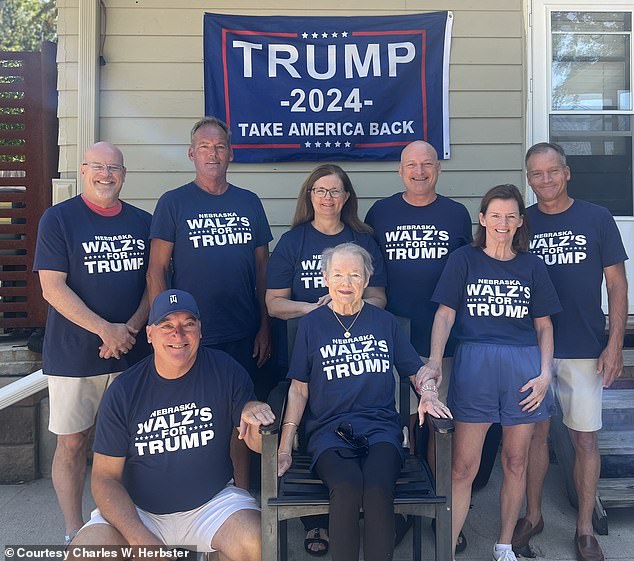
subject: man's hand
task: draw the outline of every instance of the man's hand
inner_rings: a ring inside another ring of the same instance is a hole
[[[622,375],[623,371],[623,357],[621,348],[616,348],[609,345],[605,347],[598,359],[597,368],[597,374],[603,376],[603,387],[606,388],[610,387],[614,380]]]
[[[242,440],[245,436],[249,427],[253,427],[258,428],[263,425],[269,425],[275,420],[275,416],[268,404],[258,401],[251,401],[244,405],[242,412],[240,422],[238,438]]]
[[[257,367],[260,368],[270,359],[271,353],[271,333],[269,321],[265,319],[262,323],[260,328],[255,337],[252,357],[257,360]]]
[[[113,357],[119,359],[122,354],[126,354],[134,345],[136,341],[135,337],[138,331],[127,324],[119,323],[110,323],[106,322],[104,327],[98,334],[104,343],[99,349],[99,354],[100,358],[109,358]]]

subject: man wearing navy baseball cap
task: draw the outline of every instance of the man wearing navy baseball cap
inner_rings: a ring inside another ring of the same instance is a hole
[[[220,551],[224,557],[234,560],[259,560],[261,556],[260,517],[258,505],[247,491],[234,486],[229,449],[230,437],[237,426],[238,435],[252,450],[261,451],[261,438],[258,427],[273,422],[274,416],[267,404],[255,400],[251,379],[245,369],[226,353],[200,346],[201,326],[199,309],[193,295],[180,290],[168,290],[158,294],[152,305],[145,333],[155,353],[123,373],[106,392],[98,415],[92,476],[92,488],[97,508],[74,540],[73,545],[161,545],[194,547],[199,551]]]

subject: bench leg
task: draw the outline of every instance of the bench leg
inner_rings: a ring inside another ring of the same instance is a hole
[[[280,546],[280,561],[288,561],[288,542],[287,519],[280,522],[279,536]]]
[[[422,516],[414,516],[413,533],[413,561],[422,561]]]

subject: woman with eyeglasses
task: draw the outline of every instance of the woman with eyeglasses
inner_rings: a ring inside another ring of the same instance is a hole
[[[327,304],[319,306],[299,321],[288,376],[291,380],[278,451],[278,474],[282,475],[292,464],[291,454],[294,437],[302,416],[306,416],[307,453],[312,457],[312,466],[330,491],[330,549],[333,561],[353,561],[359,558],[360,543],[359,510],[364,507],[364,560],[369,561],[385,561],[393,558],[395,527],[393,505],[394,486],[403,460],[400,419],[395,406],[394,365],[402,377],[410,377],[413,383],[417,373],[422,370],[422,361],[393,315],[363,300],[363,296],[373,272],[372,259],[367,251],[355,243],[345,243],[322,252],[321,270],[330,298]],[[419,416],[427,412],[438,417],[450,417],[449,410],[438,400],[436,387],[422,380]]]
[[[349,177],[343,169],[336,165],[327,164],[319,166],[312,171],[301,187],[291,229],[283,235],[277,244],[269,260],[267,275],[266,305],[270,316],[284,320],[300,317],[330,301],[320,268],[322,250],[347,242],[355,242],[371,253],[375,272],[363,294],[366,301],[382,308],[386,305],[385,285],[386,279],[382,254],[371,234],[371,228],[362,222],[357,215],[358,203],[356,194]],[[307,535],[303,546],[309,554],[318,556],[325,555],[328,550],[328,516],[301,517]],[[285,329],[277,330],[282,332],[276,354],[286,356]]]

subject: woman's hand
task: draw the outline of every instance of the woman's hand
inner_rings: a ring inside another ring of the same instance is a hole
[[[438,394],[435,392],[430,390],[422,393],[418,408],[419,422],[421,426],[424,422],[424,417],[426,413],[438,418],[447,418],[452,419],[453,417],[449,408],[438,399]]]
[[[321,306],[326,305],[331,302],[331,298],[330,294],[326,294],[322,296],[321,296],[316,303],[316,307],[320,307]]]
[[[417,393],[421,394],[421,389],[425,384],[429,383],[439,387],[442,380],[442,361],[436,361],[431,359],[416,373],[415,380],[415,388]]]
[[[281,477],[290,467],[292,463],[292,457],[290,452],[286,452],[278,449],[278,477]]]
[[[551,376],[550,371],[544,371],[538,376],[528,381],[519,391],[523,393],[532,390],[526,398],[519,402],[519,404],[524,412],[533,412],[540,406],[548,390],[551,380]]]

